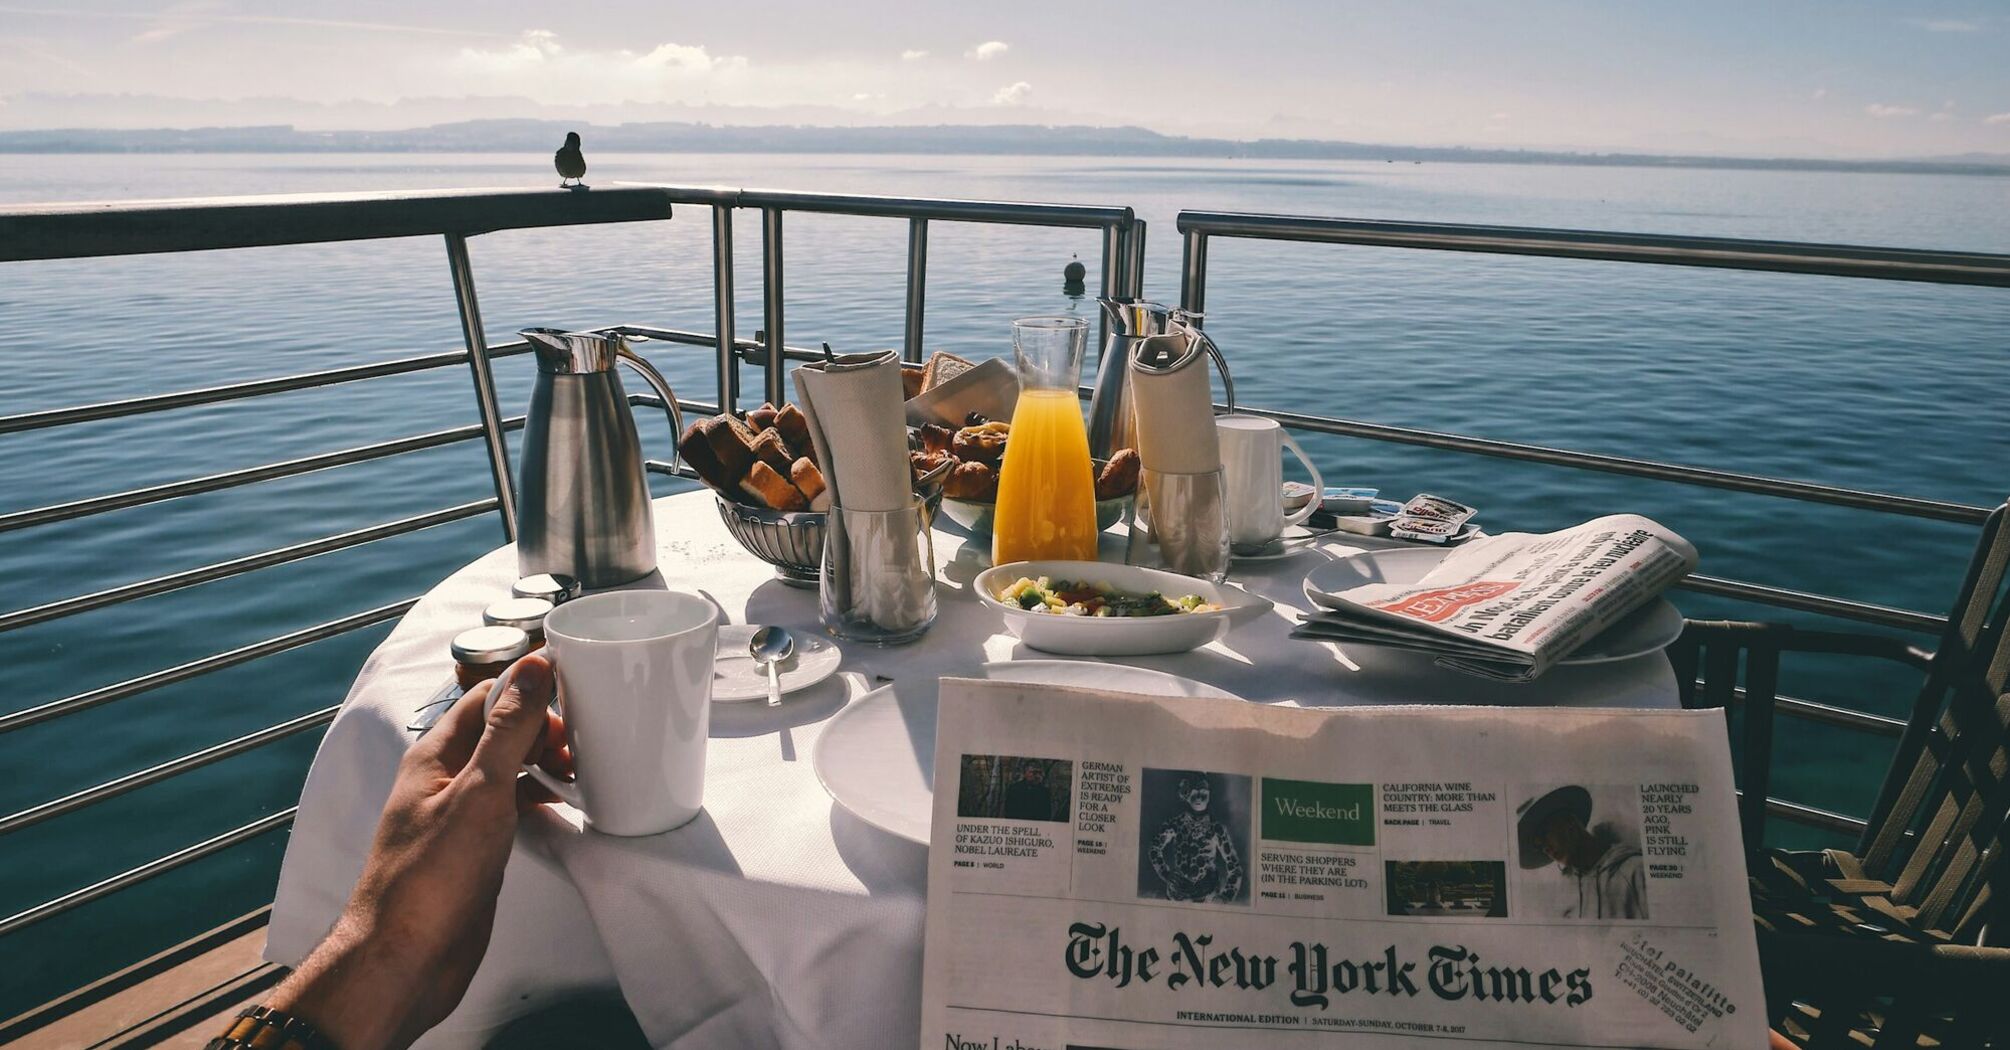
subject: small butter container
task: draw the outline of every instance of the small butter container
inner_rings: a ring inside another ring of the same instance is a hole
[[[518,580],[512,587],[512,596],[519,598],[541,598],[555,606],[580,596],[582,587],[577,579],[569,575],[544,573],[528,576]]]
[[[1322,495],[1322,508],[1329,513],[1342,516],[1368,514],[1379,493],[1379,489],[1366,487],[1329,487],[1324,488]]]
[[[1315,494],[1311,485],[1297,481],[1287,481],[1282,484],[1282,506],[1286,513],[1296,512],[1311,502]]]
[[[1467,523],[1477,513],[1474,508],[1444,498],[1420,493],[1403,506],[1400,513],[1391,521],[1390,534],[1397,538],[1441,544],[1445,544],[1463,532]]]
[[[520,597],[494,602],[483,611],[484,625],[514,627],[524,631],[530,641],[530,651],[536,651],[545,645],[544,618],[555,606],[544,598]]]

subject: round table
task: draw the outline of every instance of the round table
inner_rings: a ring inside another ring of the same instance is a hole
[[[704,812],[689,825],[662,835],[628,840],[583,830],[579,813],[558,805],[524,819],[507,871],[490,949],[463,1004],[419,1045],[478,1046],[514,1018],[579,993],[619,988],[654,1044],[721,1048],[905,1045],[918,1031],[926,849],[870,827],[833,803],[815,778],[810,755],[824,723],[847,704],[889,683],[906,703],[932,703],[938,676],[970,674],[983,662],[1047,655],[1023,648],[969,592],[969,581],[988,564],[988,542],[936,531],[940,619],[919,642],[887,650],[843,643],[843,672],[770,708],[758,703],[714,706]],[[450,675],[447,641],[504,595],[516,576],[516,551],[505,546],[460,569],[427,594],[368,659],[324,739],[305,785],[274,904],[265,957],[296,966],[330,928],[357,879],[399,760],[415,736],[403,727]],[[1231,580],[1277,603],[1270,614],[1193,653],[1121,660],[1214,684],[1251,701],[1319,706],[1404,703],[1546,704],[1677,707],[1673,670],[1661,654],[1601,665],[1555,668],[1535,684],[1513,685],[1448,672],[1413,654],[1288,639],[1293,617],[1306,608],[1300,581],[1318,561],[1383,543],[1345,535],[1316,542],[1283,559],[1236,564]],[[706,490],[655,501],[660,583],[710,597],[736,623],[773,623],[816,632],[816,592],[785,585],[727,534]]]

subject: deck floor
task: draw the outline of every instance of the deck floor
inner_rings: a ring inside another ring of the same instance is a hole
[[[285,972],[261,959],[266,930],[262,921],[248,930],[221,928],[1,1025],[0,1040],[10,1050],[111,1050],[128,1047],[201,1048],[238,1011],[262,997]]]

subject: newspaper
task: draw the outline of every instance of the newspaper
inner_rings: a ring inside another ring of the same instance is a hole
[[[940,694],[920,1045],[927,1050],[1125,1050],[1239,1047],[1762,1047],[1766,1038],[1758,966],[1721,712],[1399,706],[1327,711],[944,678]]]
[[[1432,653],[1447,667],[1508,681],[1533,679],[1599,633],[1647,605],[1697,565],[1696,549],[1680,536],[1644,516],[1615,514],[1550,534],[1505,534],[1473,541],[1451,551],[1426,577],[1409,584],[1370,583],[1328,596],[1341,607],[1309,614],[1293,632],[1294,637],[1360,642]]]

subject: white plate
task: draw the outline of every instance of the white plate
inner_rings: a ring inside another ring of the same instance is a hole
[[[812,751],[812,766],[821,784],[838,804],[864,822],[903,839],[927,845],[932,820],[936,703],[934,696],[903,703],[890,685],[861,697],[829,720]],[[1034,684],[1057,684],[1168,696],[1239,699],[1222,689],[1154,670],[1102,663],[1049,660],[1023,660],[983,664],[974,677]]]
[[[1233,624],[1246,622],[1272,606],[1269,601],[1237,587],[1145,567],[1099,562],[1063,561],[1012,562],[980,572],[971,585],[981,603],[1001,614],[1009,630],[1030,648],[1063,655],[1122,656],[1178,653],[1198,648],[1225,635]],[[1157,592],[1172,597],[1197,594],[1205,601],[1223,606],[1220,611],[1148,617],[1086,617],[1030,612],[994,596],[999,589],[1022,577],[1043,577],[1104,583],[1119,591],[1134,593]]]
[[[758,626],[725,624],[719,627],[712,696],[713,702],[734,703],[767,699],[767,680],[765,669],[755,664],[747,648]],[[791,630],[795,640],[794,654],[780,666],[779,684],[781,692],[785,695],[822,682],[839,669],[842,653],[831,641],[806,629]]]
[[[906,419],[909,424],[917,426],[931,421],[957,430],[970,412],[975,411],[993,420],[1010,421],[1018,398],[1019,388],[1016,371],[1005,361],[995,358],[981,362],[946,382],[905,402]]]
[[[1339,604],[1329,595],[1370,583],[1408,584],[1421,579],[1447,555],[1447,550],[1405,548],[1370,551],[1324,563],[1308,574],[1303,586],[1307,599],[1320,607],[1337,608]],[[1675,641],[1684,627],[1681,613],[1664,598],[1656,598],[1655,602],[1638,610],[1582,644],[1574,653],[1559,662],[1564,665],[1585,665],[1619,661],[1657,652]]]

